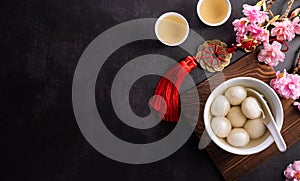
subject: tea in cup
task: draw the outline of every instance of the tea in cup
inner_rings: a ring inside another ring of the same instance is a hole
[[[206,24],[210,26],[218,26],[226,22],[230,16],[231,12],[231,4],[229,0],[199,0],[198,4],[197,5],[197,13],[201,21]]]
[[[164,44],[170,46],[175,46],[179,45],[185,41],[189,33],[189,26],[187,21],[183,16],[178,13],[174,12],[169,12],[160,16],[157,20],[155,24],[155,33],[158,39]]]

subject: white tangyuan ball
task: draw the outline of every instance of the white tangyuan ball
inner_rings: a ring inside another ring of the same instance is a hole
[[[223,138],[227,137],[232,128],[230,122],[227,118],[223,117],[214,117],[211,122],[211,127],[213,131],[218,137]]]
[[[244,129],[248,132],[251,139],[256,139],[262,136],[265,132],[266,128],[261,119],[263,118],[257,118],[259,119],[248,120],[244,126]]]
[[[252,97],[247,97],[242,103],[241,107],[242,109],[243,114],[248,118],[251,119],[255,119],[260,117],[262,112],[262,110],[256,98]]]
[[[228,118],[232,126],[233,127],[243,127],[243,126],[247,120],[247,119],[244,114],[243,114],[241,109],[240,106],[233,106],[229,111],[227,115],[227,120]]]
[[[222,95],[220,95],[215,98],[216,99],[212,102],[211,109],[211,113],[216,116],[223,116],[227,115],[228,111],[229,113],[230,108],[230,104],[226,97]]]
[[[240,147],[244,146],[248,144],[250,140],[249,133],[248,135],[247,131],[242,128],[234,128],[234,130],[233,128],[227,137],[227,142],[233,146],[236,147]]]
[[[243,100],[247,97],[247,92],[245,88],[241,86],[234,86],[229,88],[228,88],[225,93],[226,98],[227,98],[231,105],[237,105],[241,104]]]

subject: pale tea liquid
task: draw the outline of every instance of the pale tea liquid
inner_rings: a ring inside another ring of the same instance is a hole
[[[184,20],[181,18],[175,15],[171,15],[167,16],[161,20],[158,26],[158,34],[161,39],[165,42],[170,44],[174,44],[179,42],[183,40],[184,39],[188,28]]]
[[[202,4],[200,5],[200,9],[199,9],[201,17],[207,22],[213,24],[218,23],[225,19],[227,15],[228,11],[228,4],[226,0],[203,0]]]

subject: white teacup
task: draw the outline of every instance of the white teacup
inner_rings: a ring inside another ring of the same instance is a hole
[[[223,24],[227,21],[230,16],[231,12],[231,4],[229,0],[199,0],[197,6],[197,14],[201,21],[207,25],[212,26],[218,26]]]
[[[160,41],[164,44],[170,46],[177,46],[181,44],[187,39],[189,32],[189,25],[187,21],[181,14],[174,12],[169,12],[160,16],[157,20],[155,24],[155,33],[159,41]]]

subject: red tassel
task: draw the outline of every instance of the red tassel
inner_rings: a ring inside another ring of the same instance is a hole
[[[196,59],[195,58],[191,56],[187,56],[184,60],[180,62],[173,67],[162,77],[158,83],[155,91],[154,96],[150,102],[150,105],[159,113],[161,118],[166,121],[175,122],[179,121],[179,108],[178,106],[179,102],[178,97],[179,99],[179,92],[181,84],[191,70],[197,67],[197,65],[195,61]]]

